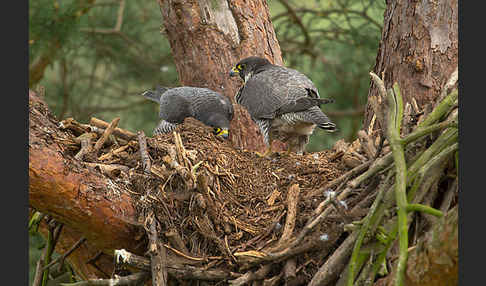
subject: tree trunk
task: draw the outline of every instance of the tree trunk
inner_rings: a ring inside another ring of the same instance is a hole
[[[270,17],[267,2],[262,0],[251,1],[235,0],[193,0],[187,1],[175,0],[169,1],[159,0],[165,32],[170,42],[172,52],[181,84],[185,85],[206,87],[222,92],[228,97],[233,98],[241,84],[241,80],[229,78],[229,70],[241,59],[248,56],[255,55],[264,57],[276,64],[282,64],[281,52]],[[263,151],[264,147],[262,136],[244,108],[235,104],[235,115],[231,125],[231,139],[234,144],[244,149]],[[281,149],[283,144],[276,141],[275,150]]]
[[[404,106],[414,98],[416,102],[420,112],[427,103],[434,102],[439,95],[443,86],[457,67],[458,61],[458,0],[427,1],[387,1],[387,7],[384,14],[384,22],[381,40],[373,72],[381,77],[384,72],[384,81],[388,90],[394,82],[398,82],[404,101]],[[379,129],[376,122],[371,127],[374,112],[369,100],[365,111],[364,130],[375,130]],[[368,98],[379,96],[378,87],[372,83],[369,90]],[[381,99],[383,103],[385,99]]]

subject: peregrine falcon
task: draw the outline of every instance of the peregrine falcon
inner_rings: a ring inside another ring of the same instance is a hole
[[[335,125],[321,110],[319,105],[334,102],[330,99],[321,99],[317,89],[308,77],[296,70],[272,64],[266,59],[258,57],[248,57],[237,63],[230,71],[230,76],[239,75],[244,81],[235,98],[237,103],[245,107],[253,120],[258,126],[263,136],[267,148],[264,154],[259,156],[268,156],[271,152],[271,143],[275,138],[287,143],[289,154],[292,150],[301,155],[316,126],[329,132],[333,132],[337,129]]]
[[[232,103],[227,97],[209,89],[205,88],[183,86],[174,88],[157,87],[156,91],[148,90],[140,94],[153,101],[159,103],[160,107],[159,112],[160,122],[153,132],[154,136],[161,133],[168,133],[174,130],[178,124],[182,124],[186,117],[192,117],[209,126],[214,128],[213,134],[222,138],[227,139],[229,135],[228,131],[234,112]]]

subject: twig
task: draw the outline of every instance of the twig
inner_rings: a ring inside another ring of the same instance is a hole
[[[46,214],[36,211],[32,216],[30,220],[29,221],[28,227],[29,233],[37,233],[38,229],[39,226],[42,220],[46,215]]]
[[[256,280],[260,280],[264,279],[266,275],[270,272],[271,268],[271,264],[266,264],[256,271],[249,271],[236,279],[228,281],[229,285],[236,286],[246,285],[250,285],[250,283]]]
[[[354,285],[355,272],[358,255],[366,234],[370,226],[374,223],[372,220],[377,220],[375,215],[377,211],[378,207],[382,200],[384,196],[388,181],[391,177],[392,172],[389,172],[387,177],[381,187],[367,215],[363,220],[363,224],[359,231],[356,242],[353,249],[349,264],[349,269],[348,276],[347,285],[350,286]]]
[[[361,142],[361,145],[368,157],[368,159],[372,159],[376,157],[376,153],[377,151],[374,145],[374,142],[364,130],[360,130],[357,134]]]
[[[111,178],[115,178],[119,176],[122,171],[124,172],[128,172],[129,171],[129,167],[124,165],[116,164],[107,164],[97,163],[85,162],[84,164],[87,166],[92,167],[99,170],[104,174],[110,177]]]
[[[54,250],[60,235],[63,225],[52,220],[54,227],[48,222],[48,235],[46,245],[44,249],[44,253],[40,259],[41,261],[36,269],[40,271],[36,274],[34,279],[36,283],[41,283],[39,284],[33,284],[33,286],[38,286],[40,285],[45,286],[47,282],[49,271],[48,267],[44,270],[40,268],[41,264],[47,265],[50,261],[50,259]]]
[[[188,265],[171,264],[167,266],[167,270],[168,274],[177,278],[184,279],[194,280],[217,281],[239,278],[238,277],[242,276],[240,274],[218,269],[208,270]],[[117,263],[129,265],[142,270],[150,271],[151,268],[150,263],[150,259],[130,253],[122,249],[123,250],[115,250],[115,258]]]
[[[99,251],[96,255],[86,261],[86,265],[87,264],[91,265],[99,271],[104,275],[107,277],[110,277],[110,275],[109,275],[102,270],[96,263],[96,262],[104,253],[101,251]]]
[[[120,117],[115,117],[117,118],[113,119],[109,125],[105,130],[103,134],[98,140],[95,144],[93,148],[96,153],[98,152],[103,145],[107,139],[113,132],[117,125],[120,120]]]
[[[167,285],[167,251],[163,245],[160,241],[158,237],[158,223],[154,213],[151,211],[147,218],[148,228],[148,234],[149,242],[148,251],[151,257],[150,263],[151,267],[152,285],[157,286],[163,286]]]
[[[423,121],[418,124],[418,128],[420,128],[431,125],[432,124],[439,120],[445,114],[454,106],[458,98],[458,90],[456,89],[447,96],[439,103],[436,106],[430,114]]]
[[[75,142],[79,142],[81,146],[81,148],[78,153],[73,157],[78,160],[83,160],[83,156],[86,154],[90,153],[92,149],[92,142],[90,142],[98,136],[94,133],[90,132],[89,133],[85,133],[74,139]]]
[[[136,134],[129,131],[117,127],[117,128],[114,129],[113,134],[114,135],[119,137],[125,140],[129,141],[136,138],[137,136]],[[90,121],[90,124],[99,128],[106,129],[109,125],[110,124],[102,120],[92,117]]]
[[[182,240],[181,236],[179,234],[176,229],[170,229],[170,230],[164,233],[165,237],[169,240],[170,244],[177,250],[187,255],[189,254],[189,251]]]
[[[350,178],[362,172],[367,168],[374,162],[370,160],[355,167],[349,171],[337,178],[326,184],[324,187],[314,191],[309,194],[306,195],[305,198],[310,198],[316,195],[334,187],[334,186],[338,185],[344,181],[346,181]]]
[[[129,148],[132,147],[134,147],[133,144],[136,141],[131,141],[126,144],[116,149],[114,149],[109,152],[98,157],[98,160],[102,161],[104,160],[111,159],[113,155],[117,155]]]
[[[443,213],[441,211],[423,204],[408,204],[406,207],[406,211],[408,212],[412,212],[414,211],[426,213],[437,217],[442,217],[443,215]]]
[[[86,241],[86,238],[83,237],[77,241],[70,249],[60,256],[58,257],[47,265],[42,268],[42,271],[47,270],[45,269],[49,268],[55,264],[59,261],[61,262],[60,265],[62,265],[64,260],[75,250],[84,242]]]
[[[352,234],[347,237],[344,241],[336,250],[331,257],[329,257],[323,265],[319,269],[314,275],[308,286],[318,286],[316,285],[324,286],[330,283],[335,280],[345,266],[345,260],[350,256],[352,251],[353,245],[358,235],[358,231],[354,231]]]
[[[447,190],[442,203],[441,204],[440,210],[443,212],[447,212],[449,209],[452,201],[454,197],[458,190],[458,177],[456,177],[453,182],[451,187]]]
[[[436,131],[450,127],[453,127],[457,125],[457,123],[453,123],[444,121],[440,123],[420,128],[419,128],[402,139],[404,144],[406,145],[426,135]]]
[[[196,183],[192,178],[192,176],[189,170],[177,162],[177,152],[174,146],[170,146],[167,151],[170,154],[163,157],[163,161],[166,163],[173,169],[183,178],[186,185],[186,190],[190,190],[194,188]]]
[[[288,189],[287,196],[287,203],[288,205],[287,210],[287,214],[285,224],[283,230],[282,235],[277,243],[277,247],[283,244],[288,240],[289,240],[292,235],[295,226],[295,222],[297,214],[297,207],[299,199],[299,195],[300,191],[299,184],[294,184]]]
[[[144,131],[138,131],[137,134],[139,145],[140,154],[143,168],[144,169],[144,173],[148,175],[149,174],[151,173],[151,163],[147,148],[146,135],[145,137]]]
[[[132,286],[139,285],[149,278],[150,276],[148,272],[139,272],[134,274],[122,277],[110,279],[92,279],[84,281],[73,283],[60,283],[61,286]]]
[[[294,285],[296,278],[296,260],[293,258],[289,258],[285,263],[283,268],[285,283],[287,285]]]
[[[370,160],[371,166],[369,166],[368,170],[348,183],[348,186],[353,189],[357,188],[360,184],[378,172],[384,169],[389,166],[393,162],[393,158],[389,152],[388,154],[374,161]]]
[[[42,257],[37,261],[35,273],[33,281],[32,286],[40,286],[42,281],[43,273],[42,268],[44,253],[40,256]]]

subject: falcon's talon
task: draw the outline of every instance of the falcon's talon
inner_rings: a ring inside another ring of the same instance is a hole
[[[255,151],[255,154],[260,157],[266,158],[270,158],[273,154],[271,148],[272,147],[267,147],[267,149],[263,152],[265,153],[261,153],[257,151]]]

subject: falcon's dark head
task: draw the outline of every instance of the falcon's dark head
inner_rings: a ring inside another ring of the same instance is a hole
[[[244,59],[239,62],[231,69],[230,74],[231,77],[238,75],[246,82],[251,75],[258,73],[258,72],[266,67],[267,66],[272,64],[266,59],[254,56],[252,56]]]

